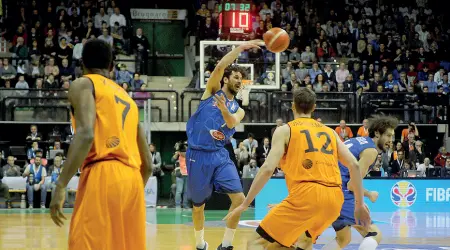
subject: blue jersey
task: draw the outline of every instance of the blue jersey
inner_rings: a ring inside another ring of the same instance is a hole
[[[201,101],[196,112],[188,120],[186,129],[188,140],[188,147],[195,150],[210,151],[216,151],[224,148],[225,144],[230,141],[230,137],[235,133],[235,128],[229,129],[227,126],[220,110],[216,105],[213,96]],[[226,99],[226,105],[229,111],[233,114],[237,112],[239,108],[239,105],[235,99],[231,100]],[[215,94],[225,94],[221,89]]]
[[[345,141],[344,143],[357,160],[359,161],[360,157],[360,155],[363,151],[367,149],[374,148],[376,149],[376,146],[371,137],[356,137]],[[348,168],[343,165],[343,164],[339,162],[339,166],[341,173],[342,182],[342,186],[343,190],[347,190],[347,184],[350,179],[350,174]],[[375,158],[374,162],[374,164],[376,160]],[[373,165],[372,163],[371,168]]]

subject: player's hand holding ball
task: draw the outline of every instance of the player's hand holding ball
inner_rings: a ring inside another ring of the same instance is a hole
[[[283,29],[277,27],[273,28],[272,28],[265,33],[264,33],[263,37],[266,48],[270,51],[274,53],[277,53],[285,51],[289,46],[290,42],[290,39],[288,33]]]

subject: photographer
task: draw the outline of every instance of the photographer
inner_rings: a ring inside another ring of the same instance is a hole
[[[175,168],[173,172],[176,178],[176,182],[175,201],[176,208],[181,208],[181,203],[183,203],[183,208],[188,209],[190,208],[188,199],[187,194],[187,174],[188,176],[186,165],[186,158],[187,142],[177,142],[175,145],[175,149],[176,151],[171,160],[175,163]]]

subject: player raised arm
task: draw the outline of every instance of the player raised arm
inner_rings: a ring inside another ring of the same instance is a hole
[[[249,191],[243,203],[238,207],[234,210],[229,213],[224,219],[225,220],[232,216],[239,214],[246,210],[251,203],[269,180],[273,174],[281,159],[285,153],[285,148],[289,141],[290,137],[290,129],[288,125],[284,125],[277,128],[273,134],[272,147],[265,162],[259,170],[256,176],[253,181]]]
[[[145,137],[145,133],[144,130],[140,124],[139,123],[138,128],[137,139],[139,151],[142,163],[141,166],[141,174],[143,179],[144,187],[152,173],[152,156]]]
[[[207,82],[205,91],[201,99],[204,100],[215,94],[221,87],[221,81],[226,67],[233,63],[234,60],[236,60],[242,51],[252,48],[260,48],[259,45],[263,45],[265,43],[261,40],[252,40],[237,47],[223,57],[216,66],[210,77]]]
[[[371,222],[370,216],[368,211],[365,207],[363,198],[364,192],[360,170],[357,159],[353,155],[347,147],[339,138],[336,132],[334,132],[336,138],[338,151],[338,157],[340,162],[349,169],[350,177],[353,181],[354,192],[355,200],[355,217],[357,221],[357,224],[360,224],[366,228],[370,226]]]
[[[50,205],[51,216],[56,225],[61,226],[63,223],[61,219],[65,218],[62,212],[62,207],[65,197],[66,188],[70,180],[81,166],[84,160],[87,156],[94,140],[94,128],[96,117],[96,112],[95,99],[93,93],[93,83],[87,78],[82,78],[75,80],[70,86],[68,96],[70,103],[74,110],[74,116],[76,127],[76,133],[70,146],[68,152],[67,160],[64,163],[64,167],[56,183],[56,189]]]

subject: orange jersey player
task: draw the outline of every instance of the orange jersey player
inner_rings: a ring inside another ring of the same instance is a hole
[[[312,119],[311,115],[316,105],[316,94],[311,90],[305,88],[294,92],[293,99],[293,109],[295,120],[277,128],[273,137],[272,149],[263,165],[260,169],[243,204],[231,212],[227,217],[244,211],[271,177],[274,170],[279,164],[284,173],[288,190],[288,196],[277,206],[271,209],[261,222],[254,235],[248,242],[248,250],[279,249],[288,249],[292,247],[299,237],[304,240],[298,246],[304,249],[312,249],[312,245],[318,236],[338,218],[344,200],[341,188],[342,183],[338,161],[345,162],[349,168],[353,179],[356,202],[355,209],[355,216],[360,220],[362,225],[368,226],[370,222],[369,213],[363,202],[363,196],[362,179],[359,173],[358,162],[332,129]]]
[[[100,40],[95,39],[87,42],[84,46],[82,54],[84,72],[84,76],[74,81],[71,85],[69,91],[69,100],[72,106],[73,116],[72,123],[75,133],[63,170],[56,184],[55,194],[50,206],[52,220],[60,227],[63,223],[62,205],[64,200],[66,187],[70,179],[81,166],[81,173],[76,200],[69,233],[69,250],[96,250],[100,249],[117,250],[146,250],[145,215],[144,186],[150,175],[152,161],[143,130],[139,124],[138,108],[135,103],[121,87],[107,77],[112,66],[112,51],[110,45]]]

